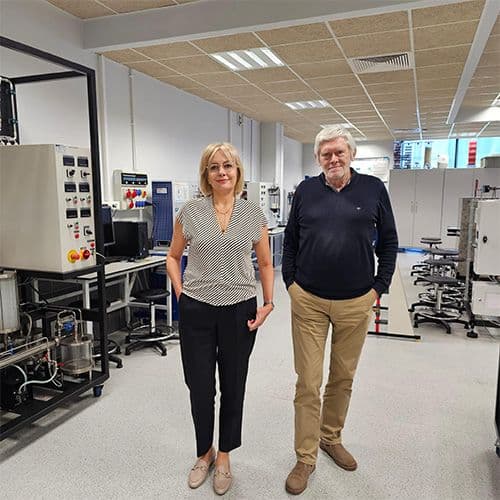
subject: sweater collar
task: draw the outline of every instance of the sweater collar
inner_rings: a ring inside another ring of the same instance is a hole
[[[326,179],[324,172],[323,172],[319,175],[319,179],[320,177],[322,183],[331,190],[335,192],[340,192],[344,190],[351,184],[352,184],[358,174],[357,173],[351,166],[350,168],[350,178],[346,184],[339,190],[336,189],[329,184]]]

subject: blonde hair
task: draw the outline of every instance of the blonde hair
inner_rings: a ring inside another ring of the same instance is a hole
[[[228,159],[237,169],[237,180],[234,189],[234,194],[239,194],[243,190],[244,178],[244,172],[240,157],[235,147],[231,144],[226,142],[214,143],[207,145],[201,156],[199,170],[199,184],[201,192],[206,196],[212,195],[213,190],[208,181],[208,166],[217,151],[222,151]]]

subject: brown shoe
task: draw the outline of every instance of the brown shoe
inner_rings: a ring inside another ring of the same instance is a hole
[[[201,458],[197,459],[196,463],[191,470],[188,477],[188,484],[190,488],[198,488],[206,479],[208,475],[210,469],[214,463],[215,459],[215,455],[213,454],[207,461]]]
[[[290,473],[287,478],[285,487],[287,492],[294,495],[297,495],[301,493],[306,489],[308,482],[309,477],[311,473],[315,470],[315,465],[309,465],[302,462],[298,461],[295,466]]]
[[[338,466],[348,471],[354,471],[357,467],[357,463],[353,456],[345,449],[341,443],[333,444],[329,444],[324,442],[320,440],[320,448],[328,454]]]
[[[216,467],[213,479],[213,488],[215,492],[219,495],[224,495],[228,491],[232,484],[232,479],[233,481],[232,475],[229,471],[225,471]]]

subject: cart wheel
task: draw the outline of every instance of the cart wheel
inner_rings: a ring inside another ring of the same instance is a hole
[[[496,453],[499,458],[500,456],[500,447],[496,447]]]
[[[102,385],[98,386],[94,386],[93,389],[93,393],[94,397],[100,397],[102,393],[103,387]]]
[[[467,337],[472,338],[478,338],[478,334],[472,330],[468,332],[467,333]]]
[[[123,367],[123,363],[121,360],[117,363],[116,368],[119,369]]]

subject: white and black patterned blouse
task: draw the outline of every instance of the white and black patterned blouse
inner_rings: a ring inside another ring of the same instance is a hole
[[[178,211],[177,220],[183,227],[183,235],[189,243],[188,261],[183,280],[183,293],[192,298],[216,306],[229,305],[244,301],[256,296],[256,282],[251,257],[253,244],[260,240],[262,228],[268,223],[259,205],[247,200],[237,198],[226,231],[221,231],[213,206],[212,196],[189,201]]]

